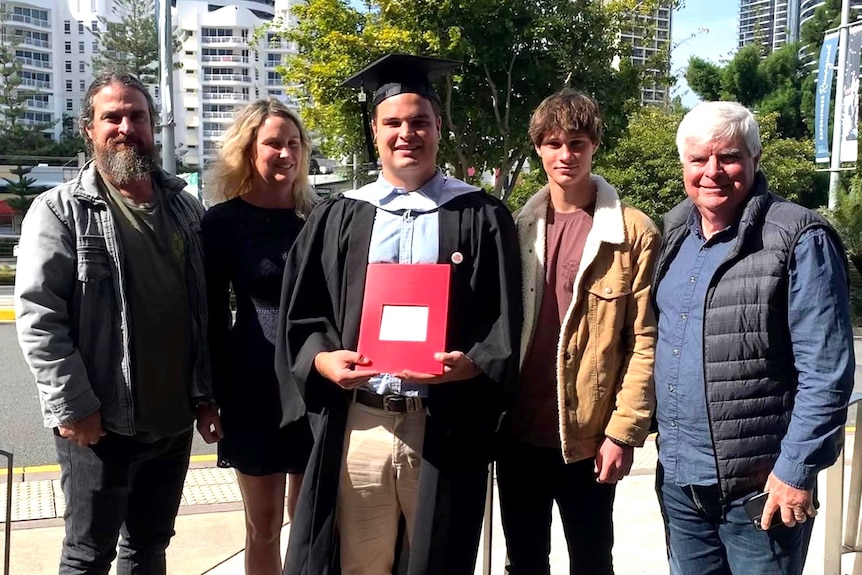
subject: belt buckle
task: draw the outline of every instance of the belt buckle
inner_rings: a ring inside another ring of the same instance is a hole
[[[395,412],[399,413],[412,412],[422,409],[422,400],[418,397],[393,395],[385,395],[383,398],[383,409],[390,412]]]

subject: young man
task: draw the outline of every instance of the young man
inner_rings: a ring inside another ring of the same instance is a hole
[[[148,90],[133,76],[108,73],[95,78],[87,92],[81,116],[81,131],[94,158],[76,178],[37,197],[25,218],[20,243],[15,292],[18,340],[37,383],[46,428],[53,428],[66,505],[65,534],[59,574],[108,574],[120,533],[118,573],[165,574],[165,550],[170,541],[188,464],[195,407],[200,404],[202,434],[212,440],[210,400],[209,359],[206,349],[206,307],[202,246],[198,232],[202,206],[181,188],[186,184],[157,167],[153,136],[154,106]]]
[[[383,169],[378,181],[320,204],[313,211],[288,258],[283,293],[276,361],[285,396],[297,386],[307,408],[316,440],[291,531],[285,574],[392,574],[400,515],[404,514],[410,547],[409,574],[473,573],[485,501],[487,470],[499,417],[514,386],[521,312],[516,232],[507,207],[478,188],[444,175],[435,165],[441,131],[440,100],[430,85],[429,75],[453,66],[435,59],[390,54],[367,68],[347,83],[373,89],[372,129]],[[372,361],[356,352],[368,263],[400,265],[435,263],[451,266],[446,347],[433,356],[442,365],[443,375],[377,372]],[[289,408],[303,402],[285,402],[285,418],[290,418]]]
[[[686,114],[676,133],[687,198],[665,216],[665,241],[657,268],[655,298],[659,324],[655,376],[657,384],[657,417],[660,443],[657,491],[665,525],[671,574],[684,575],[802,573],[816,510],[814,492],[818,472],[834,463],[840,453],[849,396],[853,387],[855,363],[850,315],[847,258],[837,234],[820,215],[772,194],[760,167],[762,148],[758,124],[749,110],[735,102],[703,102]],[[754,524],[743,507],[747,500],[760,492],[768,492],[760,524]]]
[[[602,137],[602,119],[596,100],[569,88],[546,98],[532,115],[529,132],[548,178],[548,184],[529,200],[516,218],[523,270],[524,322],[521,339],[520,394],[504,425],[505,444],[497,464],[502,519],[512,575],[549,575],[550,530],[552,502],[558,504],[568,544],[572,574],[605,575],[613,573],[611,552],[613,541],[612,508],[616,483],[631,470],[634,447],[642,445],[648,433],[654,402],[652,371],[656,326],[650,302],[650,286],[661,239],[655,226],[643,213],[622,203],[615,189],[599,176],[591,174],[591,163]]]

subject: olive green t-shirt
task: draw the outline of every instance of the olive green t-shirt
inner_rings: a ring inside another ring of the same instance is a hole
[[[129,325],[136,439],[149,442],[188,430],[194,419],[189,390],[192,367],[189,295],[186,280],[184,239],[168,208],[164,192],[154,183],[154,200],[148,203],[137,205],[104,179],[100,178],[116,225],[123,259],[124,285],[130,316]]]

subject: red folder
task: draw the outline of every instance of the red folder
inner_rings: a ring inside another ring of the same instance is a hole
[[[396,373],[406,370],[434,374],[443,374],[443,365],[434,359],[434,353],[446,351],[446,331],[449,295],[450,269],[449,264],[403,264],[377,263],[367,265],[366,281],[357,351],[372,361],[369,368],[384,373]]]

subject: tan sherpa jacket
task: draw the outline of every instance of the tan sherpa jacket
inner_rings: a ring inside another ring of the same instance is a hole
[[[661,243],[660,232],[645,214],[621,202],[615,189],[600,176],[591,175],[597,194],[592,228],[587,238],[574,287],[573,299],[564,319],[557,348],[557,389],[560,434],[564,459],[570,463],[595,456],[599,444],[606,436],[633,446],[642,446],[646,438],[655,404],[653,373],[654,351],[657,328],[650,297],[654,269]],[[522,261],[524,314],[520,351],[522,366],[534,333],[545,281],[546,217],[550,195],[547,185],[529,200],[516,217]]]

